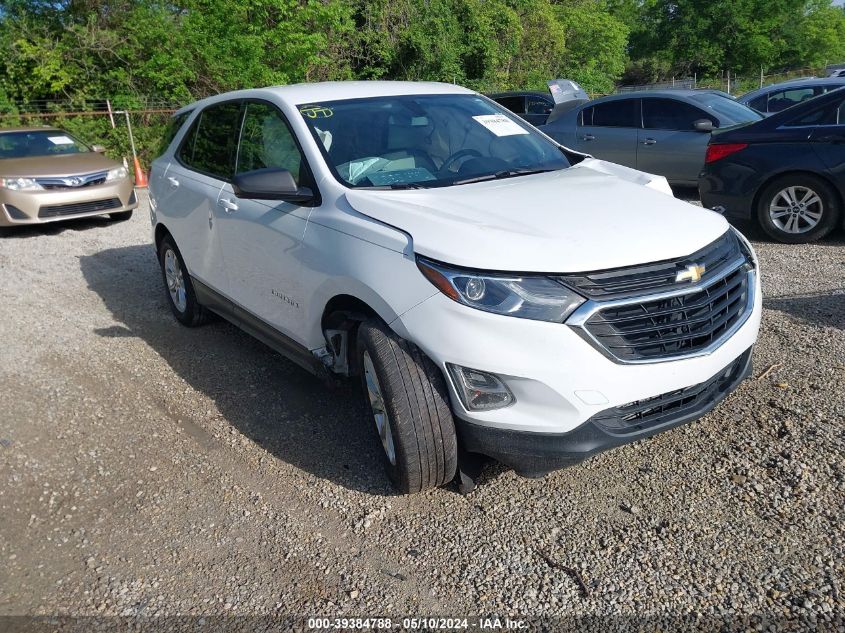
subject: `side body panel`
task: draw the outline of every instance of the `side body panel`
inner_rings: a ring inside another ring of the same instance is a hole
[[[575,130],[575,149],[589,154],[597,158],[616,163],[629,167],[637,168],[637,152],[638,132],[637,128],[586,126],[578,125]]]
[[[663,175],[672,183],[687,184],[695,184],[703,166],[706,148],[711,135],[693,131],[664,130],[654,129],[639,129],[638,134],[636,168],[642,171]]]
[[[223,183],[211,177],[189,170],[174,160],[170,165],[155,195],[158,216],[173,236],[190,273],[215,290],[224,291],[229,286],[224,257],[221,251],[216,220],[220,214],[216,202]]]
[[[228,182],[219,190],[218,207],[221,211],[217,224],[228,276],[228,286],[225,293],[231,299],[286,335],[300,342],[304,342],[306,328],[301,316],[302,305],[310,298],[308,288],[303,283],[301,273],[302,241],[310,208],[282,202],[237,198]],[[237,209],[227,209],[221,205],[236,205]]]

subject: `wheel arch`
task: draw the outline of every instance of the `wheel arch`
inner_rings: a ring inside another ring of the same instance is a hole
[[[825,182],[833,190],[838,202],[840,211],[840,224],[845,226],[845,200],[840,189],[832,179],[825,173],[804,169],[788,169],[771,175],[759,184],[754,194],[752,202],[752,217],[756,223],[759,223],[758,216],[758,209],[762,192],[774,181],[785,176],[798,175],[803,175],[815,177]]]
[[[172,234],[166,226],[162,223],[157,223],[154,230],[154,242],[157,254],[161,246],[162,241],[166,236],[170,236],[175,241]]]
[[[323,309],[320,321],[321,330],[331,352],[336,357],[340,356],[338,368],[341,372],[350,375],[357,375],[359,371],[356,354],[358,326],[363,322],[371,318],[378,318],[386,324],[390,321],[365,300],[357,296],[346,293],[339,293],[331,297],[326,303]],[[332,334],[336,332],[343,333],[340,338]]]

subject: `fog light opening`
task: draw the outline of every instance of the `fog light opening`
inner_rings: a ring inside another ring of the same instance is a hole
[[[482,411],[498,409],[510,406],[515,402],[515,398],[501,378],[491,373],[447,363],[448,370],[452,378],[461,401],[465,408],[470,411]]]

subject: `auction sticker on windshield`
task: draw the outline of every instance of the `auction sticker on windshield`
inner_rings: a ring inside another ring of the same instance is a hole
[[[492,114],[488,115],[483,115],[473,116],[472,118],[497,136],[501,137],[520,134],[529,134],[529,132],[503,114]]]
[[[73,140],[66,136],[62,135],[63,136],[51,136],[47,139],[52,143],[56,145],[62,145],[73,144]]]

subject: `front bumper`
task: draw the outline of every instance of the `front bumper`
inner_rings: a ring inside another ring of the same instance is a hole
[[[135,209],[139,205],[131,179],[126,178],[118,181],[76,189],[71,188],[39,191],[20,191],[0,190],[0,226],[10,226],[40,224],[58,221],[76,219],[111,213],[117,213]]]
[[[710,411],[750,375],[752,368],[750,348],[706,383],[621,407],[612,408],[597,414],[569,433],[559,434],[534,433],[491,428],[457,419],[457,429],[462,447],[469,452],[485,455],[505,464],[522,476],[533,477],[541,476],[553,470],[576,464],[600,452],[649,437],[658,433],[698,419]]]
[[[596,452],[645,437],[703,415],[741,380],[723,385],[720,394],[699,403],[699,407],[634,432],[619,432],[597,424],[611,412],[707,383],[724,372],[756,343],[762,311],[759,272],[753,273],[751,312],[735,330],[703,353],[658,362],[626,363],[608,357],[569,326],[491,314],[458,304],[442,294],[434,295],[401,315],[390,326],[401,336],[416,343],[444,371],[462,443],[467,450],[486,454],[513,465],[522,472],[541,472],[584,459]],[[508,407],[489,411],[472,411],[465,409],[445,368],[448,363],[496,374],[512,392],[516,401]]]

